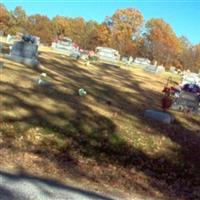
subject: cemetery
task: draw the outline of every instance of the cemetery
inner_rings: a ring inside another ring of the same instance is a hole
[[[163,164],[162,174],[164,180],[173,179],[174,174],[179,177],[179,170],[184,162],[190,169],[190,162],[195,166],[192,176],[196,176],[198,166],[190,155],[199,156],[198,145],[199,136],[192,133],[199,134],[200,126],[200,74],[191,72],[187,70],[180,73],[176,67],[171,66],[168,72],[164,66],[160,65],[145,58],[121,57],[117,50],[106,47],[97,47],[95,52],[76,48],[71,39],[65,37],[52,43],[51,47],[40,45],[40,38],[32,35],[21,35],[21,38],[8,35],[6,42],[2,42],[0,48],[0,82],[1,114],[0,121],[2,125],[0,129],[0,144],[7,146],[7,140],[11,140],[12,144],[8,149],[14,153],[12,149],[17,148],[19,152],[13,154],[18,157],[21,166],[28,167],[23,161],[24,157],[22,151],[28,151],[30,143],[33,150],[27,154],[31,156],[36,155],[50,166],[50,170],[55,171],[55,168],[61,170],[67,169],[68,160],[64,162],[60,156],[70,149],[73,155],[73,159],[77,159],[80,163],[92,161],[96,166],[99,161],[110,165],[105,169],[101,163],[100,168],[116,177],[120,176],[123,181],[124,173],[132,179],[124,179],[130,188],[135,175],[130,174],[129,161],[133,159],[134,167],[143,166],[146,170],[151,162],[151,173],[158,173],[160,164]],[[82,167],[85,172],[89,170],[97,181],[102,179],[100,174],[96,175],[93,164],[87,164]],[[120,185],[120,181],[112,180],[106,180],[103,176],[104,183]],[[158,150],[171,153],[156,157]],[[118,170],[115,166],[123,167],[123,171]],[[13,160],[8,159],[11,165],[15,165]],[[55,176],[61,178],[60,174],[53,172]],[[169,166],[172,174],[167,175]],[[160,179],[155,178],[154,185]],[[189,181],[184,176],[182,181]],[[22,136],[19,143],[19,132]],[[42,170],[47,170],[44,164]],[[50,156],[53,161],[47,160]],[[163,90],[163,84],[167,82]],[[64,164],[60,165],[61,159]],[[174,157],[180,160],[175,161]],[[151,185],[147,184],[152,190]]]
[[[200,13],[194,1],[186,5],[183,3],[175,5],[172,1],[163,4],[156,2],[144,6],[142,2],[106,1],[73,1],[44,1],[40,0],[36,2],[4,1],[0,5],[0,200],[23,200],[27,199],[40,200],[72,199],[79,200],[200,200],[200,43],[198,29]],[[187,12],[191,15],[183,15]]]

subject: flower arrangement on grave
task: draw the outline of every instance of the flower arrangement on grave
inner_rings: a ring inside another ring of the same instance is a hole
[[[177,98],[179,93],[180,93],[180,90],[174,86],[178,85],[178,83],[174,81],[173,81],[171,77],[169,77],[167,81],[167,83],[163,89],[162,91],[164,95],[162,99],[161,100],[161,104],[162,108],[164,111],[168,110],[171,106],[173,102],[174,98]]]

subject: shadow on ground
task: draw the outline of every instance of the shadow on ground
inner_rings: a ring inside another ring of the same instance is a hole
[[[76,155],[94,159],[99,164],[105,163],[105,165],[110,163],[118,167],[129,170],[134,167],[137,170],[144,173],[149,179],[149,185],[159,191],[167,198],[182,199],[186,200],[193,199],[198,199],[200,194],[199,188],[200,182],[200,138],[195,131],[183,126],[178,120],[175,124],[167,126],[154,122],[145,120],[143,116],[144,109],[150,106],[154,107],[158,107],[160,94],[150,89],[142,88],[140,82],[132,77],[128,70],[121,69],[110,66],[104,67],[99,65],[93,66],[97,70],[95,73],[78,65],[73,61],[69,62],[60,61],[54,58],[47,60],[43,58],[42,65],[48,66],[47,73],[52,78],[53,86],[50,88],[40,88],[35,85],[28,88],[24,87],[20,87],[16,84],[1,81],[1,96],[5,99],[1,102],[2,110],[16,109],[16,107],[26,111],[25,114],[13,116],[9,115],[2,116],[1,122],[9,124],[26,124],[18,129],[20,134],[25,134],[30,127],[41,127],[48,133],[55,133],[61,140],[66,141],[67,145],[62,145],[54,151],[53,146],[59,146],[53,141],[50,143],[44,141],[38,145],[32,144],[25,145],[17,151],[28,151],[50,159],[57,164],[58,168],[65,169],[69,166],[68,163],[72,162],[74,167],[76,164]],[[141,150],[136,148],[129,142],[124,140],[118,133],[118,123],[122,118],[135,117],[138,121],[136,122],[152,129],[151,134],[160,134],[168,138],[179,146],[179,159],[182,161],[176,164],[163,155],[157,156],[150,156]],[[12,141],[12,137],[5,128],[1,128],[2,133],[9,136],[5,138],[2,147],[16,148]],[[103,113],[98,112],[93,107],[94,102],[98,103],[99,108],[105,108],[114,115],[107,116]],[[84,87],[88,92],[89,97],[81,98],[75,93],[80,87]],[[142,184],[138,185],[130,176],[129,183],[127,187],[128,191],[134,184],[140,187],[142,192],[148,191],[148,188],[144,188]],[[134,91],[124,91],[123,87]],[[51,105],[47,105],[47,99]],[[116,176],[110,178],[115,180]],[[87,173],[83,174],[87,177]]]

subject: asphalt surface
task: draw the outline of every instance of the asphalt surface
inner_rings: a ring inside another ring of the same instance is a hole
[[[13,174],[2,171],[0,171],[0,200],[114,200],[114,199],[102,196],[92,192],[90,192],[80,189],[66,185],[64,185],[60,183],[53,180],[45,179],[31,176],[22,174]]]

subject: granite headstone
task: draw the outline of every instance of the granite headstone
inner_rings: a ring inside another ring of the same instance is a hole
[[[20,42],[16,42],[12,47],[9,55],[6,55],[6,58],[13,60],[17,62],[19,62],[30,66],[35,67],[39,65],[39,61],[37,60],[38,52],[38,46],[32,43],[25,41],[18,41]]]
[[[175,119],[175,117],[169,113],[160,111],[158,110],[151,109],[147,109],[146,111],[145,109],[144,116],[144,117],[149,119],[164,123],[164,124],[168,124],[172,123]]]
[[[180,111],[186,110],[190,110],[194,111],[194,112],[198,110],[199,103],[198,96],[195,94],[188,92],[186,92],[182,91],[178,99],[173,103],[171,108],[174,110],[182,110]]]

